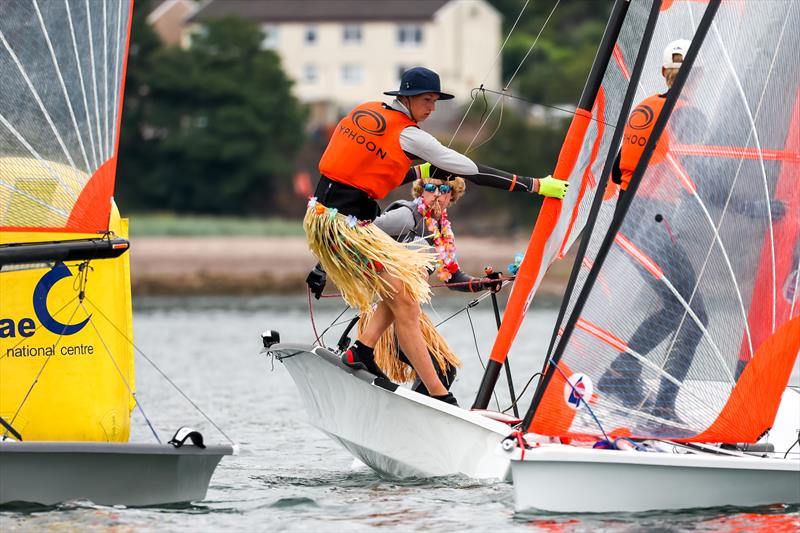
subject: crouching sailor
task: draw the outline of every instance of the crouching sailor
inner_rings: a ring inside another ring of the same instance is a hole
[[[403,74],[399,90],[384,93],[398,98],[389,105],[371,101],[358,106],[339,122],[319,165],[321,177],[303,222],[309,246],[348,304],[364,312],[369,311],[374,300],[381,300],[369,325],[376,340],[393,323],[401,349],[432,397],[455,404],[455,399],[441,383],[429,356],[420,325],[420,303],[428,301],[431,293],[426,278],[427,270],[436,268],[436,256],[431,253],[421,253],[399,243],[371,222],[379,215],[377,201],[404,182],[413,158],[426,159],[442,171],[460,175],[469,180],[482,173],[507,182],[508,190],[523,190],[520,181],[530,182],[529,191],[563,198],[567,184],[551,178],[522,180],[516,175],[477,165],[468,158],[444,146],[417,126],[434,112],[437,101],[451,99],[452,95],[441,92],[438,74],[421,67],[414,67]],[[366,369],[377,375],[381,373],[374,360],[374,341],[359,338],[343,357],[345,364]]]
[[[467,189],[464,179],[448,173],[438,172],[435,178],[430,175],[430,163],[412,168],[409,174],[415,178],[411,188],[413,200],[402,200],[392,203],[374,223],[398,242],[409,243],[426,251],[433,249],[436,257],[436,267],[433,273],[452,290],[464,292],[477,292],[485,290],[499,290],[502,282],[468,275],[458,266],[454,234],[447,212],[448,207],[457,202]],[[411,389],[424,395],[429,393],[398,345],[392,325],[381,335],[372,325],[373,313],[363,314],[359,324],[361,342],[375,343],[375,359],[378,365],[392,381],[401,382],[416,380]],[[420,327],[433,364],[442,385],[449,390],[461,363],[427,315],[420,311]]]

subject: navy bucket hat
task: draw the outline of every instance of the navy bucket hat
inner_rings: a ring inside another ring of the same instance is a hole
[[[432,71],[423,67],[413,67],[402,74],[399,90],[383,92],[384,94],[392,96],[413,96],[426,93],[434,93],[438,94],[440,100],[448,100],[455,97],[450,94],[441,91],[439,75]]]

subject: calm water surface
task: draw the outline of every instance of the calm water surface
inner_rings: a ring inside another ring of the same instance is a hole
[[[259,355],[261,330],[277,329],[285,342],[310,342],[312,337],[306,299],[285,297],[256,299],[226,298],[139,299],[135,303],[135,333],[137,345],[228,434],[242,446],[240,455],[223,459],[211,483],[206,502],[177,508],[126,509],[96,506],[88,502],[75,502],[55,507],[0,511],[0,530],[6,531],[404,531],[451,532],[472,531],[754,531],[800,531],[799,508],[718,509],[678,513],[653,513],[634,515],[514,515],[511,485],[495,482],[479,482],[459,477],[404,481],[385,481],[369,470],[352,468],[352,457],[308,423],[292,380],[282,365]],[[481,377],[481,358],[485,361],[496,329],[491,305],[488,299],[467,313],[463,312],[442,326],[442,331],[465,363],[453,390],[463,406],[470,404]],[[165,441],[181,424],[199,428],[210,442],[225,441],[147,362],[137,356],[137,385],[142,405]],[[557,312],[553,308],[531,312],[511,356],[518,393],[540,362]],[[315,305],[315,322],[321,332],[342,309],[338,302],[324,301]],[[433,317],[446,318],[468,301],[457,298],[445,298],[436,307]],[[153,441],[139,413],[135,413],[132,441]],[[496,402],[504,409],[509,406],[508,394],[499,393]],[[332,345],[338,336],[331,332],[324,339]],[[502,379],[498,389],[506,390]]]

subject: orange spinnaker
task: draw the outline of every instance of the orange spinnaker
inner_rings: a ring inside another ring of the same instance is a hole
[[[678,440],[708,442],[749,443],[756,442],[765,431],[771,428],[800,348],[800,316],[785,323],[760,346],[738,380],[726,404],[714,422],[703,432],[691,438]]]

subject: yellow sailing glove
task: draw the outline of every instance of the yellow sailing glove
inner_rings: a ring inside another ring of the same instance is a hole
[[[423,179],[429,179],[430,177],[430,170],[431,164],[428,162],[426,162],[420,165],[419,166],[419,177]]]
[[[556,179],[549,175],[547,177],[539,179],[539,187],[538,194],[546,197],[550,197],[564,200],[567,193],[569,185],[567,181]]]

